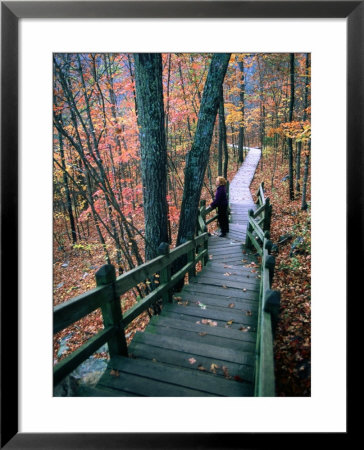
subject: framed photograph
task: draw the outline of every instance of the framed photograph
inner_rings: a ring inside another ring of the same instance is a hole
[[[348,437],[346,380],[347,372],[347,303],[356,285],[362,265],[353,250],[360,247],[363,225],[363,74],[364,6],[362,1],[137,1],[94,1],[17,1],[1,2],[1,358],[1,448],[149,448],[259,448],[264,444],[281,442],[282,434],[293,443],[299,438],[304,444],[315,432],[315,440],[333,433],[339,439]],[[312,181],[313,252],[312,365],[312,393],[310,398],[235,399],[180,399],[56,398],[52,396],[52,239],[52,55],[65,53],[200,52],[220,53],[226,51],[237,53],[251,52],[306,53],[312,54]]]

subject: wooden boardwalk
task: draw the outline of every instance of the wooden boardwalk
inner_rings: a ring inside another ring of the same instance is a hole
[[[209,239],[209,262],[198,275],[190,280],[180,293],[175,294],[173,302],[165,305],[161,314],[153,317],[144,332],[137,332],[129,346],[129,358],[119,357],[111,359],[109,366],[94,390],[85,388],[81,395],[108,396],[252,396],[254,392],[254,372],[256,351],[258,300],[260,279],[256,255],[244,250],[249,209],[256,209],[249,188],[260,157],[260,150],[252,149],[230,185],[230,200],[231,214],[230,231],[226,239],[213,235]]]

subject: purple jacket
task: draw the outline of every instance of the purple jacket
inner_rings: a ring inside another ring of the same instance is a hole
[[[213,209],[217,207],[227,207],[228,205],[226,190],[224,185],[220,185],[222,186],[218,186],[215,197],[214,201],[210,204],[210,207]]]

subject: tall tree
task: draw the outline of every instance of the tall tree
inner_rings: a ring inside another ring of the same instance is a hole
[[[238,163],[242,163],[244,158],[243,154],[244,142],[244,104],[245,90],[244,67],[244,59],[242,59],[238,61],[240,72],[240,104],[241,118],[241,122],[239,126],[239,130],[238,151]]]
[[[225,118],[224,99],[224,95],[223,86],[221,86],[220,96],[219,113],[219,154],[221,145],[221,160],[222,158],[222,152],[224,156],[224,161],[223,168],[219,174],[222,175],[227,180],[228,161],[228,157],[227,136]]]
[[[294,53],[290,53],[290,94],[289,117],[289,122],[292,122],[293,118],[294,102],[294,91],[295,87],[294,80],[294,66],[295,62]],[[293,139],[288,137],[288,145],[289,167],[289,196],[290,200],[294,200],[294,191],[293,168]]]
[[[209,158],[210,146],[218,107],[220,102],[221,88],[230,58],[230,54],[223,53],[213,55],[204,88],[198,119],[196,131],[191,149],[188,153],[186,158],[185,175],[185,180],[177,240],[178,246],[194,233],[197,219],[199,203],[205,172]]]
[[[167,216],[168,212],[167,197],[167,158],[165,132],[162,75],[162,61],[161,54],[150,54],[143,53],[134,55],[135,66],[136,93],[138,112],[138,120],[141,154],[141,167],[143,187],[143,197],[145,221],[146,248],[145,252],[146,260],[152,259],[158,255],[158,248],[161,242],[168,242],[168,229]]]

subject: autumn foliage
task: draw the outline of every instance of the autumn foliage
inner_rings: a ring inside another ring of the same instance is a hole
[[[140,164],[140,146],[137,120],[138,110],[135,87],[135,65],[133,54],[54,54],[53,132],[54,238],[54,306],[95,287],[95,273],[105,263],[114,264],[119,275],[144,262],[145,238],[142,182]],[[295,54],[295,100],[293,120],[289,122],[290,78],[289,54],[233,54],[230,59],[223,87],[223,95],[228,153],[227,178],[231,181],[239,166],[239,146],[263,148],[262,159],[251,188],[254,195],[260,182],[264,180],[266,192],[273,206],[271,237],[277,248],[274,288],[281,291],[281,313],[275,340],[277,396],[310,396],[310,180],[308,168],[310,157],[310,66],[307,54]],[[196,129],[204,86],[212,56],[208,54],[162,54],[162,75],[166,141],[167,145],[168,230],[171,247],[176,243],[183,189],[186,156],[191,147]],[[54,358],[56,362],[78,347],[103,327],[100,310],[88,316],[54,336]],[[217,116],[201,198],[211,201],[215,188],[214,179],[218,176],[220,130]],[[290,202],[286,178],[288,171],[287,139],[293,139],[295,170],[295,198]],[[122,297],[122,310],[128,309],[144,295],[148,288],[144,282]],[[137,331],[145,328],[154,311],[150,310],[133,321],[126,331],[128,343]],[[67,351],[59,352],[61,339],[69,335]],[[286,235],[292,236],[280,244],[280,238]],[[208,231],[217,229],[214,223]]]

